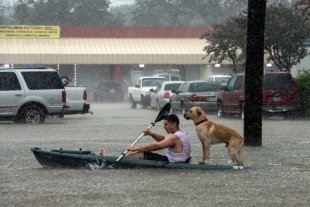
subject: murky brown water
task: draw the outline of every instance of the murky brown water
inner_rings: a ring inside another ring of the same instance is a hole
[[[62,147],[70,149],[82,147],[96,152],[103,146],[109,154],[118,156],[133,142],[140,136],[142,129],[148,126],[157,116],[157,111],[145,110],[139,108],[135,110],[129,109],[128,104],[100,104],[94,103],[90,105],[95,115],[78,115],[68,116],[63,119],[47,120],[46,124],[34,126],[17,124],[10,122],[0,122],[0,206],[185,206],[305,206],[309,206],[310,178],[309,168],[310,122],[297,120],[293,121],[278,119],[264,121],[263,140],[263,147],[246,147],[246,164],[261,167],[257,169],[228,171],[176,170],[158,169],[102,170],[41,168],[30,150],[31,147],[40,147],[48,149]],[[191,121],[185,121],[179,113],[182,128],[190,136],[193,145],[192,162],[198,162],[201,158],[201,146],[195,134],[194,126]],[[211,146],[211,164],[231,164],[227,151],[224,145]],[[209,119],[228,125],[243,134],[243,121],[235,118],[227,119],[219,119],[210,114]],[[163,133],[162,123],[158,123],[151,129],[156,132]],[[150,142],[149,137],[143,137],[138,144]]]

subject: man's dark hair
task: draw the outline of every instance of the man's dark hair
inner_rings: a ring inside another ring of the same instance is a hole
[[[179,119],[177,115],[173,114],[170,114],[168,115],[163,119],[166,120],[170,123],[176,123],[177,127],[179,127]]]

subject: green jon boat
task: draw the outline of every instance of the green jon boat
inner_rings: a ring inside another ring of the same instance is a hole
[[[79,149],[68,150],[60,148],[58,149],[46,150],[39,148],[32,148],[31,150],[34,154],[37,160],[42,166],[47,167],[77,168],[87,168],[94,169],[95,167],[102,168],[126,169],[131,168],[156,168],[179,169],[186,169],[209,170],[235,170],[248,169],[253,167],[247,166],[218,165],[191,164],[193,163],[175,163],[159,161],[147,160],[134,159],[124,158],[116,162],[116,160],[119,158],[115,156],[102,156],[94,153],[89,150]]]

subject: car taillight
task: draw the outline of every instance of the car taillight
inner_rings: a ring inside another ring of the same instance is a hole
[[[84,90],[83,97],[84,100],[87,100],[87,94],[86,90]]]
[[[65,104],[66,100],[66,91],[62,91],[62,102],[64,102]]]
[[[197,96],[196,94],[192,94],[190,98],[190,101],[207,101],[207,97],[205,96]]]
[[[163,96],[163,98],[170,99],[170,93],[167,91],[166,91]]]

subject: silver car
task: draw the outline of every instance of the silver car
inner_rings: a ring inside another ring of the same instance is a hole
[[[160,110],[165,104],[170,102],[171,90],[176,89],[177,89],[185,82],[183,81],[165,81],[155,88],[155,90],[153,89],[150,90],[152,93],[150,97],[151,101],[150,102],[150,109],[157,108],[155,109]]]
[[[194,106],[199,106],[205,111],[216,111],[217,107],[217,102],[216,98],[217,94],[221,91],[222,84],[218,82],[212,81],[198,80],[193,81],[187,81],[181,85],[178,89],[172,90],[171,101],[171,112],[178,111],[182,111],[182,115]]]

